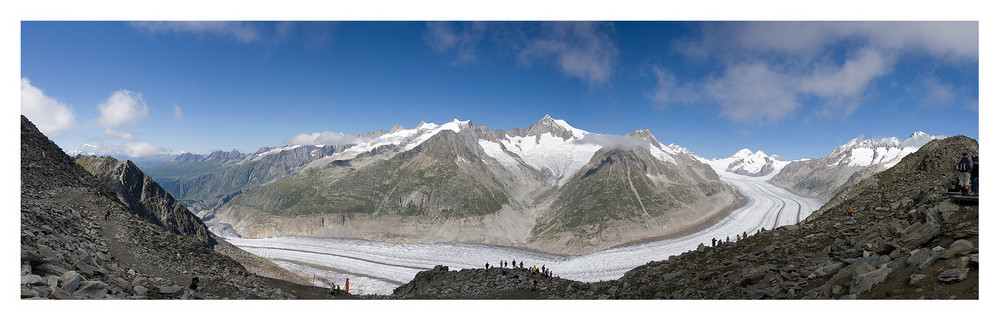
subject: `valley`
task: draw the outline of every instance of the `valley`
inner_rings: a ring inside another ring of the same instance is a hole
[[[544,266],[563,278],[587,282],[618,279],[632,269],[652,261],[662,260],[697,248],[701,245],[710,246],[712,237],[723,240],[728,236],[735,242],[737,234],[753,235],[762,228],[769,230],[801,221],[824,204],[818,200],[797,195],[767,182],[774,174],[754,177],[731,173],[716,168],[723,182],[735,188],[746,200],[743,206],[732,211],[705,229],[686,234],[653,241],[616,247],[592,253],[579,255],[557,255],[515,248],[471,243],[444,242],[432,243],[399,243],[337,238],[318,238],[287,236],[264,238],[242,238],[232,233],[221,232],[218,227],[213,228],[229,242],[251,253],[270,259],[279,265],[308,279],[315,276],[318,285],[328,286],[331,282],[342,286],[346,278],[350,278],[352,294],[389,294],[398,286],[411,280],[418,272],[430,269],[437,265],[445,265],[453,269],[483,268],[487,262],[492,266],[511,260],[523,261],[526,266]]]

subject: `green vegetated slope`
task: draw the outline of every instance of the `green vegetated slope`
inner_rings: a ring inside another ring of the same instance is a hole
[[[711,169],[699,164],[686,164],[682,166],[669,165],[655,158],[644,148],[636,148],[631,150],[603,149],[597,152],[589,164],[583,168],[560,189],[558,196],[551,209],[551,219],[535,226],[536,235],[547,229],[572,228],[596,224],[609,223],[620,220],[637,221],[656,218],[687,205],[697,202],[723,191],[725,187]]]
[[[424,215],[450,217],[459,217],[489,214],[500,210],[509,200],[500,185],[489,173],[477,151],[478,146],[473,138],[449,131],[443,131],[415,148],[356,169],[342,163],[333,163],[324,168],[314,168],[305,170],[252,191],[233,199],[233,204],[255,208],[278,216],[291,216],[352,213],[402,215]]]

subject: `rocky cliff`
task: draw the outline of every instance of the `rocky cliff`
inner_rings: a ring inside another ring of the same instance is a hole
[[[26,118],[21,116],[21,153],[20,270],[21,298],[75,299],[168,299],[185,298],[230,299],[294,298],[273,284],[288,288],[297,288],[288,283],[265,279],[249,273],[243,265],[278,270],[277,266],[218,240],[214,249],[209,246],[211,235],[197,229],[196,218],[166,218],[163,225],[150,222],[156,211],[138,213],[126,202],[137,201],[148,210],[156,204],[164,205],[170,203],[156,200],[151,196],[160,195],[150,189],[154,184],[138,184],[141,172],[120,171],[122,198],[107,181],[94,177],[45,136]],[[121,169],[135,166],[101,159],[104,164]],[[200,278],[197,292],[188,289],[193,277]],[[87,187],[105,192],[99,196],[87,191]],[[140,197],[134,198],[130,188],[137,188]]]
[[[214,238],[210,237],[207,228],[196,216],[164,190],[151,178],[143,173],[137,166],[130,161],[119,161],[110,157],[78,156],[74,160],[98,179],[102,181],[108,186],[110,191],[109,196],[114,197],[127,206],[130,211],[152,223],[158,225],[175,234],[190,236],[210,246],[214,246],[216,242]]]

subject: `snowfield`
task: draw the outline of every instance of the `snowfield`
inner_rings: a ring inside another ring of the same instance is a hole
[[[486,263],[496,267],[502,261],[523,261],[525,266],[544,266],[560,277],[587,282],[616,279],[635,267],[695,249],[700,244],[711,245],[712,237],[723,241],[728,236],[735,242],[737,234],[753,235],[762,228],[771,229],[803,220],[822,205],[819,200],[799,196],[766,181],[774,174],[761,177],[749,177],[731,173],[713,166],[723,180],[746,197],[746,204],[710,227],[692,234],[651,242],[613,248],[580,256],[562,256],[489,245],[462,243],[391,243],[352,239],[285,237],[258,239],[241,238],[231,234],[224,236],[231,243],[254,254],[270,259],[289,270],[311,279],[315,277],[317,285],[328,286],[332,283],[343,287],[345,279],[350,278],[350,292],[356,294],[390,294],[396,287],[409,281],[421,270],[428,270],[437,265],[445,265],[454,270],[469,268],[484,268]]]

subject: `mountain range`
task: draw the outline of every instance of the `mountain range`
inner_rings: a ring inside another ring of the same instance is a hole
[[[334,146],[295,145],[262,149],[252,154],[217,152],[206,156],[182,155],[168,163],[144,167],[145,171],[209,222],[230,224],[242,235],[253,237],[292,235],[360,238],[389,241],[459,241],[525,247],[548,252],[578,254],[642,239],[676,234],[713,219],[737,199],[710,167],[699,161],[694,154],[679,146],[661,144],[647,129],[624,135],[591,134],[547,115],[527,128],[504,131],[458,120],[444,124],[422,123],[410,130],[397,125],[392,130],[368,133],[355,144]]]
[[[931,298],[978,298],[978,206],[950,201],[940,180],[953,170],[955,161],[963,152],[978,153],[978,142],[963,136],[921,143],[921,135],[915,135],[923,148],[911,155],[874,158],[868,166],[894,165],[838,192],[826,205],[802,222],[754,234],[740,242],[705,246],[633,269],[617,280],[589,283],[541,277],[536,291],[533,280],[530,291],[522,278],[538,278],[526,269],[466,269],[452,273],[443,265],[417,274],[413,281],[398,288],[390,298],[675,298],[700,299]],[[279,283],[253,275],[284,271],[274,277],[286,278],[290,274],[271,263],[238,249],[204,229],[203,225],[131,162],[104,158],[67,156],[22,116],[21,139],[21,297],[54,299],[149,298],[326,298],[326,290]],[[591,159],[601,159],[602,166],[592,167],[593,160],[579,170],[601,177],[602,168],[617,169],[606,176],[624,173],[632,191],[639,194],[633,170],[651,165],[648,160],[657,157],[634,146],[630,150],[604,146]],[[854,157],[870,147],[892,151],[892,147],[869,145],[854,140],[852,148],[837,148],[831,156],[849,149]],[[643,139],[662,151],[663,147],[646,131],[636,131],[628,136]],[[185,289],[192,275],[203,277],[197,292]],[[646,170],[654,177],[671,168]],[[578,171],[563,187],[586,175]],[[855,213],[844,212],[846,204],[854,204]],[[853,157],[842,165],[864,167],[850,163],[861,158]],[[87,189],[101,189],[104,193],[96,196]],[[903,142],[900,155],[910,148]]]
[[[936,136],[927,134],[923,132],[915,132],[909,137],[902,141],[894,137],[862,140],[854,139],[843,145],[836,147],[826,156],[821,158],[791,162],[770,180],[774,184],[788,189],[798,194],[816,198],[826,201],[846,186],[852,185],[874,174],[894,166],[904,158],[932,140],[948,138],[945,136]]]
[[[442,125],[422,122],[412,130],[398,126],[361,135],[350,145],[294,145],[261,149],[251,154],[218,151],[207,155],[183,154],[166,163],[144,167],[144,171],[208,222],[231,225],[239,234],[250,237],[289,235],[360,238],[384,241],[413,242],[458,241],[524,247],[553,253],[580,254],[643,239],[682,234],[692,228],[712,222],[722,210],[738,200],[712,167],[743,176],[763,177],[800,195],[827,199],[845,185],[879,172],[936,137],[918,132],[903,142],[895,138],[854,140],[836,148],[825,158],[795,161],[744,149],[725,159],[703,159],[681,146],[661,144],[647,129],[624,135],[605,135],[587,132],[547,115],[527,128],[503,131],[457,119]]]

